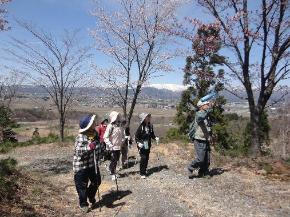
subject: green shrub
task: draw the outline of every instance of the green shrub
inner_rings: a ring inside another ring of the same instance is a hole
[[[4,159],[0,160],[0,201],[11,197],[11,192],[13,192],[13,189],[15,185],[15,179],[11,177],[16,170],[15,168],[17,164],[17,162],[15,159],[9,158],[8,159]]]
[[[224,116],[228,121],[239,120],[240,118],[238,114],[236,113],[226,113],[228,114],[224,114]]]
[[[5,142],[0,144],[0,153],[6,153],[10,151],[12,149],[18,147],[23,147],[32,145],[43,144],[59,142],[59,136],[55,134],[50,133],[48,136],[44,137],[36,137],[28,141],[24,142],[13,142],[15,143],[9,142]],[[66,142],[70,142],[74,141],[74,136],[68,136],[64,138]]]
[[[262,169],[266,171],[267,173],[271,173],[273,169],[273,168],[270,163],[264,162],[259,162],[259,166],[261,170]]]
[[[189,140],[188,136],[183,134],[176,128],[170,128],[166,133],[166,139],[169,141],[178,141],[189,142]]]

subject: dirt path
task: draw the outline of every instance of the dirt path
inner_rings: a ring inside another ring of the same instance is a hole
[[[131,167],[120,172],[121,176],[119,180],[119,194],[116,194],[115,183],[111,181],[103,165],[101,167],[103,178],[101,189],[101,199],[102,211],[95,209],[85,216],[108,216],[131,217],[135,216],[150,217],[175,217],[182,216],[186,217],[201,216],[269,216],[290,216],[290,183],[270,180],[255,174],[246,169],[232,170],[224,168],[217,168],[212,164],[214,177],[208,178],[187,179],[185,170],[189,154],[174,144],[160,146],[159,151],[163,153],[157,161],[156,149],[152,150],[149,168],[149,177],[145,180],[141,180],[138,174],[138,164],[134,165],[135,159],[131,158]],[[26,204],[31,204],[31,209],[40,216],[81,216],[77,204],[77,196],[74,185],[71,164],[73,147],[63,147],[53,144],[34,146],[19,148],[10,153],[9,156],[16,158],[24,174],[30,177],[27,183],[28,192],[22,198]],[[9,155],[0,155],[0,159]],[[131,156],[136,154],[132,150]]]

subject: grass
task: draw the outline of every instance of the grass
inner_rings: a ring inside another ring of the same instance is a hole
[[[162,137],[162,142],[167,143],[165,142],[179,141],[186,144],[190,141],[187,135],[185,135],[181,134],[177,128],[170,128],[166,133],[165,137],[163,139]]]
[[[0,145],[0,153],[6,153],[13,149],[13,148],[20,147],[24,147],[32,145],[44,144],[51,143],[59,142],[59,136],[54,134],[49,134],[48,136],[44,137],[40,137],[34,138],[28,141],[22,142],[5,142],[1,144]],[[69,142],[74,141],[74,136],[66,136],[65,138],[65,142]]]
[[[13,175],[16,171],[15,166],[16,168],[17,162],[16,160],[11,158],[6,158],[8,159],[4,159],[0,160],[0,201],[5,199],[9,199],[11,195],[11,193],[15,187],[16,186],[15,181],[16,183],[15,177],[16,179],[15,175],[13,178]]]
[[[268,173],[271,173],[273,169],[273,168],[270,163],[266,162],[259,162],[259,167],[264,170]]]
[[[290,157],[284,161],[286,162],[285,163],[289,165],[290,165]]]
[[[38,196],[42,194],[43,193],[43,189],[39,187],[35,187],[32,189],[32,193],[34,196]]]

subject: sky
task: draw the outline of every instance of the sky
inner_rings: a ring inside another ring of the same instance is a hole
[[[29,41],[34,39],[29,39],[30,35],[23,30],[15,23],[14,19],[22,20],[33,24],[45,30],[56,34],[61,33],[63,29],[79,29],[81,37],[83,43],[88,44],[94,44],[94,39],[89,34],[89,30],[95,28],[95,18],[90,15],[90,11],[95,8],[92,0],[12,0],[5,8],[8,10],[7,19],[11,28],[9,31],[0,32],[0,46],[4,46],[9,41],[9,37],[11,36],[24,39]],[[182,69],[185,63],[185,58],[181,58],[170,61],[175,67],[175,71],[168,73],[164,76],[158,77],[158,80],[150,83],[163,83],[182,84],[183,77],[183,73]],[[95,65],[107,66],[103,64],[109,64],[109,60],[106,56],[96,53],[94,60]],[[190,15],[192,8],[190,7],[184,7],[178,12],[180,16],[185,16]],[[188,42],[186,46],[190,47],[190,42]]]
[[[95,18],[90,15],[90,11],[94,9],[94,4],[93,0],[12,0],[6,7],[8,12],[7,19],[11,28],[9,31],[0,32],[0,47],[6,46],[5,44],[9,41],[9,37],[12,36],[29,41],[33,39],[16,24],[14,20],[15,19],[23,20],[43,29],[43,30],[57,34],[61,33],[63,29],[71,30],[76,29],[80,29],[80,36],[82,43],[94,45],[94,40],[88,31],[95,28]],[[171,64],[174,65],[175,70],[165,75],[157,78],[159,79],[150,82],[152,83],[159,83],[182,84],[183,77],[183,73],[182,69],[185,64],[185,57],[177,58],[171,61]],[[178,10],[178,14],[179,18],[188,16],[193,17],[201,18],[206,21],[210,19],[201,8],[194,7],[193,3],[189,3]],[[106,56],[96,52],[93,61],[97,66],[106,67],[109,65],[110,61]],[[190,47],[191,43],[189,41],[184,43],[184,46]],[[1,57],[4,53],[0,54]]]

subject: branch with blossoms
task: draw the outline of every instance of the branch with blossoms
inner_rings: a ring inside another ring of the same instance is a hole
[[[110,2],[116,6],[116,11],[111,11],[104,9],[102,1],[96,1],[96,8],[91,14],[96,18],[97,24],[96,29],[91,32],[96,41],[96,49],[107,56],[111,62],[110,66],[104,71],[96,71],[106,84],[117,90],[116,94],[111,97],[119,97],[119,100],[114,99],[115,103],[122,106],[124,117],[130,121],[139,95],[144,84],[153,78],[172,69],[168,63],[169,60],[175,56],[175,51],[169,49],[168,44],[172,41],[170,36],[164,34],[157,26],[171,26],[174,20],[176,9],[179,7],[182,0],[123,0],[117,1],[113,0]],[[133,90],[133,97],[129,99],[129,90]],[[110,74],[110,78],[106,75]]]

